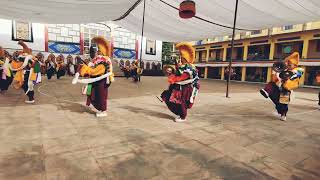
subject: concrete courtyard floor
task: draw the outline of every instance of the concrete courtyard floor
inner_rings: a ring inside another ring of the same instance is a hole
[[[164,77],[142,77],[142,82],[136,84],[124,78],[116,78],[116,82],[111,84],[108,117],[99,119],[95,117],[92,111],[84,106],[85,97],[80,94],[81,85],[71,85],[71,78],[64,77],[60,80],[45,81],[35,88],[37,102],[33,105],[24,104],[24,96],[21,90],[10,89],[5,95],[0,95],[0,180],[95,180],[116,179],[135,180],[150,179],[154,180],[167,179],[195,180],[202,179],[241,179],[245,180],[256,179],[320,179],[320,111],[317,106],[317,90],[307,89],[299,89],[291,103],[287,121],[283,122],[272,116],[273,108],[271,101],[263,98],[258,92],[262,85],[232,82],[231,91],[231,98],[224,98],[225,81],[202,80],[200,94],[194,106],[189,112],[187,123],[173,123],[174,115],[154,96],[159,94],[168,86]]]

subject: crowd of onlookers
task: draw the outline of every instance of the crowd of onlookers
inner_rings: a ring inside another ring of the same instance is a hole
[[[136,82],[138,81],[140,76],[142,73],[142,69],[139,68],[139,62],[137,61],[133,61],[131,64],[127,65],[121,61],[119,65],[120,67],[120,68],[124,74],[124,75],[128,80],[130,77]]]
[[[65,56],[61,54],[60,55],[48,54],[46,58],[41,52],[40,52],[35,55],[36,60],[39,62],[41,70],[41,75],[46,75],[48,79],[51,79],[55,74],[59,80],[61,76],[67,75],[72,76],[76,73],[79,66],[81,64],[84,62],[88,62],[91,60],[87,59],[83,59],[79,56],[74,57],[70,55]],[[5,55],[11,60],[15,60],[17,59],[19,55],[19,54],[18,50],[10,54],[8,51],[5,51]]]

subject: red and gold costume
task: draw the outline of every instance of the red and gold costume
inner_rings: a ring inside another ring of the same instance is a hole
[[[20,41],[19,40],[19,45],[23,46],[23,51],[18,54],[20,54],[17,59],[16,59],[11,62],[11,67],[10,65],[11,70],[16,72],[14,76],[13,83],[14,87],[17,89],[22,88],[27,96],[28,96],[28,99],[24,102],[29,103],[34,103],[34,85],[40,82],[41,80],[40,65],[36,58],[32,55],[32,50],[28,48],[26,44],[24,42]]]
[[[277,111],[277,113],[280,117],[281,120],[285,121],[288,110],[288,105],[290,101],[290,96],[293,90],[297,89],[299,86],[300,79],[304,73],[304,69],[298,67],[299,63],[299,53],[295,52],[289,56],[285,59],[284,66],[280,71],[273,71],[272,76],[272,81],[267,84],[264,88],[260,90],[260,93],[266,98],[270,98],[273,102]]]
[[[199,88],[199,79],[198,74],[196,68],[193,63],[195,59],[195,51],[191,44],[187,43],[180,43],[176,45],[176,49],[178,49],[181,55],[181,63],[174,68],[166,68],[170,71],[168,75],[169,88],[162,93],[161,96],[162,99],[166,104],[170,111],[179,116],[174,120],[177,122],[182,122],[186,120],[187,113],[187,109],[189,109],[193,106],[194,100],[198,92]],[[175,68],[175,72],[171,72],[173,71]]]
[[[139,62],[138,60],[134,60],[131,64],[130,70],[130,74],[133,79],[134,82],[138,82],[141,74],[142,74],[142,70],[139,66]]]
[[[97,117],[101,117],[106,116],[107,104],[108,92],[108,88],[114,79],[112,69],[112,63],[109,57],[110,51],[110,47],[108,42],[102,37],[97,37],[92,39],[92,42],[97,43],[99,50],[97,54],[89,64],[83,64],[78,73],[77,73],[73,82],[74,83],[78,82],[87,84],[86,88],[84,88],[84,92],[87,96],[87,101],[86,105],[88,106],[91,104],[98,110]],[[79,80],[78,78],[79,76],[86,77],[86,79]]]

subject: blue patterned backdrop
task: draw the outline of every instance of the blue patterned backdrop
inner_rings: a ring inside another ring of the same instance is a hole
[[[73,54],[80,54],[80,45],[79,43],[75,43],[59,42],[49,41],[48,44],[48,51],[52,53],[56,53]]]
[[[113,55],[114,58],[125,59],[135,59],[136,55],[136,51],[131,49],[118,48],[114,48]]]

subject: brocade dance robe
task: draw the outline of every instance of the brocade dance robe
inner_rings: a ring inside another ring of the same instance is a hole
[[[274,72],[273,70],[272,77],[272,81],[265,85],[264,89],[269,95],[269,97],[275,105],[275,107],[279,115],[286,116],[288,111],[288,106],[290,101],[291,91],[298,88],[299,86],[299,81],[305,71],[301,68],[297,67],[290,71],[294,74],[289,78],[290,79],[284,80],[280,78],[280,73]]]
[[[165,90],[161,95],[162,100],[164,101],[171,112],[179,116],[180,116],[181,119],[185,119],[187,115],[187,109],[189,109],[193,107],[195,97],[197,96],[198,91],[200,87],[198,81],[199,80],[198,75],[196,68],[193,65],[187,64],[180,66],[175,74],[168,77],[169,86],[168,90]]]
[[[29,60],[27,65],[23,69],[16,72],[15,77],[14,75],[15,88],[22,88],[27,96],[28,96],[29,101],[35,100],[34,99],[34,90],[33,88],[35,84],[39,83],[39,75],[41,78],[41,74],[40,69],[41,69],[40,65],[37,61],[31,60]],[[12,61],[11,66],[15,69],[21,67],[22,63],[21,61]]]
[[[87,95],[87,101],[85,105],[90,106],[91,103],[97,110],[102,111],[106,111],[107,109],[108,88],[110,86],[110,82],[107,82],[107,78],[103,79],[93,83],[88,84],[86,93]],[[93,65],[91,66],[85,65],[84,64],[80,70],[80,75],[83,76],[88,76],[91,78],[95,78],[103,75],[107,73],[110,67],[111,62],[110,60],[104,61],[94,60]]]

